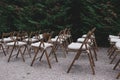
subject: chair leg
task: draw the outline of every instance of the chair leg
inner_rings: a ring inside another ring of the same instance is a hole
[[[7,54],[8,54],[9,45],[7,48],[6,46],[6,50]]]
[[[29,51],[27,44],[26,46],[27,50],[30,58],[31,58],[30,49]]]
[[[37,49],[37,50],[32,61],[30,66],[33,66],[33,64],[36,58],[39,51],[39,49]]]
[[[53,50],[52,49],[49,55],[49,57],[50,57],[54,49],[54,53],[56,50],[56,48],[54,47],[52,47]]]
[[[118,54],[119,53],[116,53],[110,63],[111,64],[112,64]]]
[[[67,71],[67,73],[69,73],[72,67],[75,62],[75,60],[77,60],[79,56],[80,58],[81,51],[77,53],[74,58],[70,66]]]
[[[93,64],[94,67],[95,65],[94,61],[91,50],[89,48],[89,53],[87,54],[90,54],[91,60]]]
[[[58,61],[57,56],[54,50],[54,48],[53,46],[51,51],[52,51],[54,55],[55,57],[57,63]]]
[[[27,47],[25,45],[25,49],[23,51],[23,55],[24,55]]]
[[[111,53],[109,57],[110,60],[116,50],[115,48]]]
[[[20,51],[21,57],[22,55],[23,62],[25,62],[25,60],[23,54],[21,50],[21,46],[19,49]]]
[[[111,44],[107,51],[109,54],[109,51],[113,48],[113,44],[112,46]]]
[[[97,54],[95,49],[93,45],[93,50],[96,62],[98,59],[97,58]]]
[[[92,71],[93,75],[95,75],[95,72],[94,67],[92,63],[92,61],[89,53],[88,52],[88,56],[90,64]]]
[[[110,49],[111,50],[109,50],[107,55],[110,56],[110,55],[114,49],[114,45],[112,45]]]
[[[47,60],[49,67],[50,69],[51,67],[51,66],[49,58],[46,50],[45,49],[45,53]]]
[[[68,74],[71,69],[76,59],[75,57],[67,71]]]
[[[96,50],[97,51],[98,51],[98,47],[95,39],[94,40],[94,46]]]
[[[114,71],[119,64],[120,62],[120,58],[117,63],[115,65],[113,69]]]
[[[17,58],[19,54],[19,50],[20,52],[19,48],[16,56],[16,58]]]
[[[49,55],[49,58],[53,52],[54,55],[56,60],[57,63],[58,61],[57,56],[55,52],[55,48],[53,46],[52,49]]]
[[[62,43],[61,47],[63,50],[63,52],[66,59],[66,51],[64,45]]]
[[[45,50],[44,49],[40,57],[39,61],[41,61],[42,58],[44,54]]]
[[[6,56],[5,50],[4,49],[2,45],[1,46],[1,47],[5,56]]]
[[[119,72],[116,78],[117,79],[119,79],[120,75],[120,74]]]
[[[13,48],[9,56],[8,61],[9,62],[12,55],[13,51],[15,47],[14,45]]]

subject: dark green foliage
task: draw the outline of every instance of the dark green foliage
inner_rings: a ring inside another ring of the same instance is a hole
[[[83,34],[85,33],[92,28],[95,27],[97,28],[96,35],[100,37],[96,37],[99,44],[100,46],[108,45],[104,42],[108,42],[107,40],[108,34],[117,34],[120,30],[120,14],[119,16],[120,10],[119,11],[120,5],[119,7],[120,3],[118,0],[75,0],[0,0],[0,33],[4,32],[17,31],[23,30],[26,31],[44,30],[51,31],[55,31],[56,35],[61,29],[67,28],[65,27],[70,27],[72,32],[73,38],[75,40]]]

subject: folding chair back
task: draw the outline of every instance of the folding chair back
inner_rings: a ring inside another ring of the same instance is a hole
[[[8,33],[3,33],[2,36],[2,42],[5,43],[13,41],[12,40],[12,34],[14,33],[10,32]]]
[[[52,34],[48,33],[43,33],[43,38],[44,42],[48,42],[51,38]]]

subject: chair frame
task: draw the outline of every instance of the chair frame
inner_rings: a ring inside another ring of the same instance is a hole
[[[19,53],[20,53],[24,63],[25,62],[25,59],[24,59],[24,53],[25,53],[26,49],[28,50],[28,54],[29,54],[29,56],[31,57],[30,53],[30,54],[27,46],[27,43],[25,45],[20,45],[18,44],[19,43],[19,40],[21,41],[23,37],[24,38],[25,36],[24,36],[24,33],[21,34],[21,33],[17,33],[16,39],[13,39],[14,44],[13,45],[9,45],[7,47],[12,47],[12,49],[9,56],[9,54],[8,63],[10,60],[12,56],[15,56],[16,55],[16,58],[18,57]],[[14,55],[12,55],[14,50],[18,49],[17,54]],[[21,49],[22,47],[25,47],[22,53],[22,51]],[[19,39],[19,38],[21,38]],[[22,42],[24,42],[22,41]]]
[[[45,46],[44,41],[45,38],[46,40],[46,36],[44,36],[42,40],[38,41],[41,43],[39,43],[39,47],[34,47],[32,46],[34,49],[35,54],[33,58],[30,66],[33,66],[34,61],[37,59],[38,59],[38,58],[36,58],[40,50],[42,53],[40,57],[39,56],[39,61],[41,61],[42,58],[45,53],[49,67],[50,68],[52,68],[51,65],[48,53],[46,49],[45,49],[41,47],[43,44],[43,47]],[[50,54],[53,53],[56,61],[57,63],[58,61],[54,48],[54,46],[49,46],[52,48],[50,52]]]
[[[79,47],[79,51],[78,49],[77,52],[72,62],[67,71],[67,73],[69,73],[76,60],[78,60],[78,59],[80,56],[81,55],[83,46],[85,45],[86,49],[90,51],[89,53],[88,51],[88,55],[87,53],[90,63],[90,64],[92,71],[93,75],[95,75],[94,65],[95,67],[92,55],[90,49],[88,49],[86,44],[88,43],[89,38],[90,38],[92,33],[94,32],[96,28],[93,28],[92,30],[88,32],[87,36],[83,42],[80,48]]]

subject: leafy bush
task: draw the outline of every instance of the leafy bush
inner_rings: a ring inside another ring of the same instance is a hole
[[[62,29],[67,28],[65,27],[70,27],[71,29],[74,41],[83,34],[85,33],[92,28],[95,27],[97,28],[96,35],[97,41],[99,46],[104,46],[108,45],[108,43],[107,38],[109,34],[117,34],[120,30],[120,20],[119,12],[120,14],[119,7],[119,1],[117,0],[109,0],[111,1],[105,0],[1,0],[0,3],[0,33],[4,32],[15,31],[23,30],[26,31],[45,30],[52,30],[56,32],[56,34]],[[104,41],[103,39],[104,37]]]

